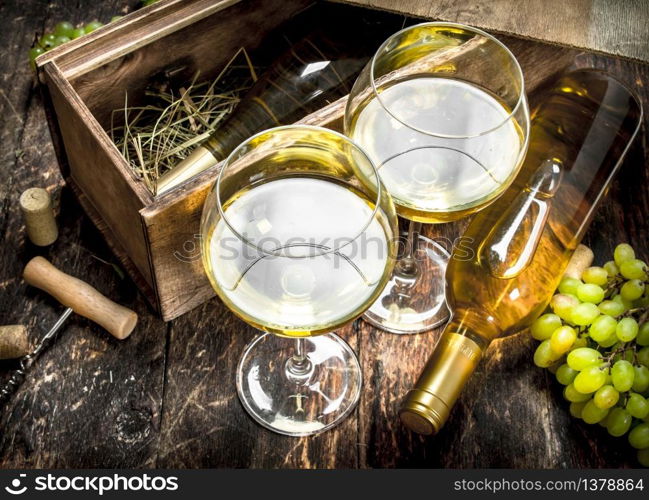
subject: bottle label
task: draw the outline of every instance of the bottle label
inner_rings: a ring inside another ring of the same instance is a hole
[[[445,345],[463,355],[470,362],[475,366],[479,361],[481,357],[481,351],[478,345],[469,338],[463,335],[454,332],[442,336],[439,343],[440,345],[436,348],[441,348]]]

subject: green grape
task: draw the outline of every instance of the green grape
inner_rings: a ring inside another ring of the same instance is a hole
[[[646,286],[645,288],[645,292],[643,296],[633,301],[633,308],[644,308],[649,307],[649,292],[648,294],[649,290]]]
[[[619,268],[623,262],[635,259],[635,253],[632,247],[626,243],[622,243],[617,245],[614,251],[614,262]]]
[[[644,467],[649,467],[649,448],[645,448],[637,451],[637,459],[640,464]]]
[[[587,336],[583,335],[579,335],[581,336],[578,336],[574,343],[571,349],[575,349],[588,346],[588,343]]]
[[[70,36],[71,39],[76,39],[86,34],[84,28],[74,28]]]
[[[583,284],[581,280],[574,278],[568,277],[564,277],[559,284],[558,289],[560,293],[565,294],[577,295],[577,291],[579,286]]]
[[[577,298],[570,295],[562,294],[555,294],[551,300],[550,306],[555,314],[565,321],[571,321],[571,315],[574,307],[578,305],[579,301]]]
[[[608,315],[612,317],[617,317],[625,312],[625,308],[621,303],[610,300],[605,300],[598,304],[598,307],[601,313]]]
[[[598,362],[600,357],[600,353],[594,349],[586,347],[582,347],[572,350],[567,357],[567,364],[574,370],[581,371],[590,366]]]
[[[605,294],[604,290],[600,286],[593,284],[588,283],[584,283],[579,285],[577,289],[577,298],[583,302],[589,302],[587,303],[597,304],[601,302],[604,298]]]
[[[604,385],[606,381],[606,373],[599,365],[592,365],[581,371],[575,378],[573,384],[576,390],[584,394],[589,394],[596,391]]]
[[[37,46],[30,48],[29,54],[29,58],[31,62],[34,62],[37,57],[45,52],[45,50],[41,47]]]
[[[72,32],[74,30],[74,26],[69,22],[59,22],[55,27],[54,32],[55,36],[63,36],[71,38]]]
[[[589,329],[589,334],[592,339],[599,343],[607,340],[613,335],[615,335],[618,322],[610,316],[606,315],[601,315],[594,320]]]
[[[602,385],[596,392],[593,398],[594,404],[599,408],[603,409],[607,409],[612,407],[618,402],[620,395],[618,391],[611,385]]]
[[[632,386],[633,391],[640,393],[642,393],[649,389],[649,368],[643,365],[633,367],[634,373],[634,378]]]
[[[639,419],[643,419],[649,415],[649,402],[641,395],[634,392],[630,393],[625,407],[628,412],[634,417]]]
[[[616,333],[615,335],[615,332],[612,334],[606,339],[600,342],[598,342],[601,347],[608,348],[618,343],[618,339]]]
[[[571,402],[575,403],[585,402],[592,398],[590,394],[584,394],[580,392],[575,389],[574,384],[568,384],[564,389],[563,394],[565,399]]]
[[[90,33],[103,26],[102,22],[96,21],[92,21],[84,26],[84,30],[86,34]]]
[[[569,411],[571,415],[575,418],[576,418],[580,419],[582,414],[583,409],[586,404],[586,402],[572,402],[569,407]]]
[[[641,346],[649,346],[649,321],[643,323],[639,328],[638,334],[636,338],[636,343]]]
[[[649,424],[641,423],[631,430],[628,437],[629,443],[633,448],[640,449],[649,448]]]
[[[577,332],[571,326],[561,326],[552,333],[550,340],[550,346],[553,352],[559,355],[568,352],[573,345],[577,337]]]
[[[621,319],[618,323],[616,329],[616,335],[620,341],[624,342],[628,342],[632,340],[637,336],[639,329],[637,321],[633,318],[629,317]]]
[[[549,340],[545,340],[539,344],[534,354],[534,361],[535,365],[542,368],[546,368],[553,364],[557,359],[558,356],[552,351]]]
[[[57,36],[52,33],[47,33],[49,34],[44,34],[40,39],[39,41],[39,45],[46,50],[48,50],[54,47],[54,42]]]
[[[625,349],[621,352],[614,355],[612,359],[614,363],[619,360],[625,360],[633,364],[634,358],[634,353],[632,349]],[[618,342],[618,346],[617,344],[612,351],[615,351],[620,348],[623,348],[625,344],[624,342]]]
[[[641,364],[647,367],[649,367],[649,347],[644,347],[638,351],[636,355],[637,357],[637,361]]]
[[[70,41],[71,40],[69,37],[65,36],[58,36],[55,38],[54,45],[55,47],[59,46]]]
[[[615,302],[616,302],[624,307],[624,311],[626,311],[632,308],[632,304],[631,302],[624,299],[621,295],[617,294],[611,299]]]
[[[599,408],[594,404],[593,400],[589,400],[585,405],[582,410],[581,417],[586,423],[590,424],[594,424],[599,422],[603,419],[608,415],[609,411],[608,409],[603,409]]]
[[[573,307],[570,317],[573,323],[580,326],[585,326],[590,324],[599,316],[600,312],[598,308],[595,304],[591,303],[582,303]]]
[[[556,374],[557,369],[561,366],[562,362],[563,361],[559,360],[557,361],[556,361],[548,367],[547,368],[548,371],[552,374]]]
[[[566,386],[572,383],[579,372],[571,368],[565,363],[559,366],[556,372],[555,376],[558,382],[565,386]]]
[[[606,269],[602,267],[593,266],[584,270],[582,276],[582,280],[586,283],[588,283],[600,286],[606,286],[608,279],[608,273]]]
[[[620,266],[620,274],[627,279],[647,279],[646,269],[647,267],[644,261],[638,259],[634,259],[623,262]]]
[[[562,326],[562,320],[557,314],[547,313],[542,315],[533,322],[530,328],[531,334],[534,339],[541,341],[549,339],[554,331],[558,328]]]
[[[631,415],[624,409],[619,407],[616,407],[611,410],[607,420],[607,429],[610,434],[615,437],[619,437],[627,433],[633,420]]]
[[[645,286],[643,282],[638,279],[631,279],[623,284],[620,290],[620,294],[622,298],[629,301],[633,301],[640,298],[643,294],[645,290]]]
[[[609,277],[613,277],[619,274],[619,269],[617,265],[616,265],[614,261],[607,261],[603,266],[603,267],[606,271]]]
[[[633,365],[629,362],[625,360],[621,360],[614,363],[611,369],[611,374],[613,386],[620,392],[627,392],[632,388],[635,376],[635,371]]]

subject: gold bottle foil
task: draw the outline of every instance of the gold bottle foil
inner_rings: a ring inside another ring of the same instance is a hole
[[[469,378],[473,373],[481,358],[482,350],[478,344],[466,336],[450,331],[445,331],[414,388],[408,393],[400,411],[400,417],[403,423],[414,432],[427,435],[435,434],[441,429],[448,417],[451,409]]]

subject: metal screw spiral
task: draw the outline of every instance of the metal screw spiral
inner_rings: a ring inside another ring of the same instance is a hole
[[[56,334],[65,321],[73,311],[71,308],[67,308],[50,330],[43,336],[33,351],[21,358],[19,368],[16,369],[6,384],[0,390],[0,404],[4,404],[12,396],[23,381],[27,372],[34,362],[49,345]]]

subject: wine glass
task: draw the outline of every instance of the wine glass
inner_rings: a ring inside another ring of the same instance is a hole
[[[449,255],[443,245],[420,234],[422,223],[441,223],[458,220],[484,208],[502,194],[515,178],[525,156],[529,133],[529,112],[522,71],[514,55],[501,42],[481,30],[453,23],[431,22],[408,27],[391,36],[383,43],[355,82],[345,110],[345,133],[362,147],[376,165],[385,186],[393,198],[398,214],[409,221],[408,234],[391,278],[378,300],[365,313],[364,318],[379,328],[396,333],[416,333],[433,328],[449,318],[444,299],[444,274]]]
[[[284,126],[261,132],[245,141],[228,156],[205,203],[201,220],[203,264],[214,289],[225,304],[240,318],[264,332],[246,347],[237,369],[237,391],[243,406],[258,423],[280,434],[295,436],[316,434],[334,426],[350,413],[359,399],[361,384],[361,370],[355,354],[347,343],[331,332],[361,315],[376,299],[390,277],[397,253],[397,219],[394,206],[372,162],[360,148],[342,134],[322,128],[306,126]]]

